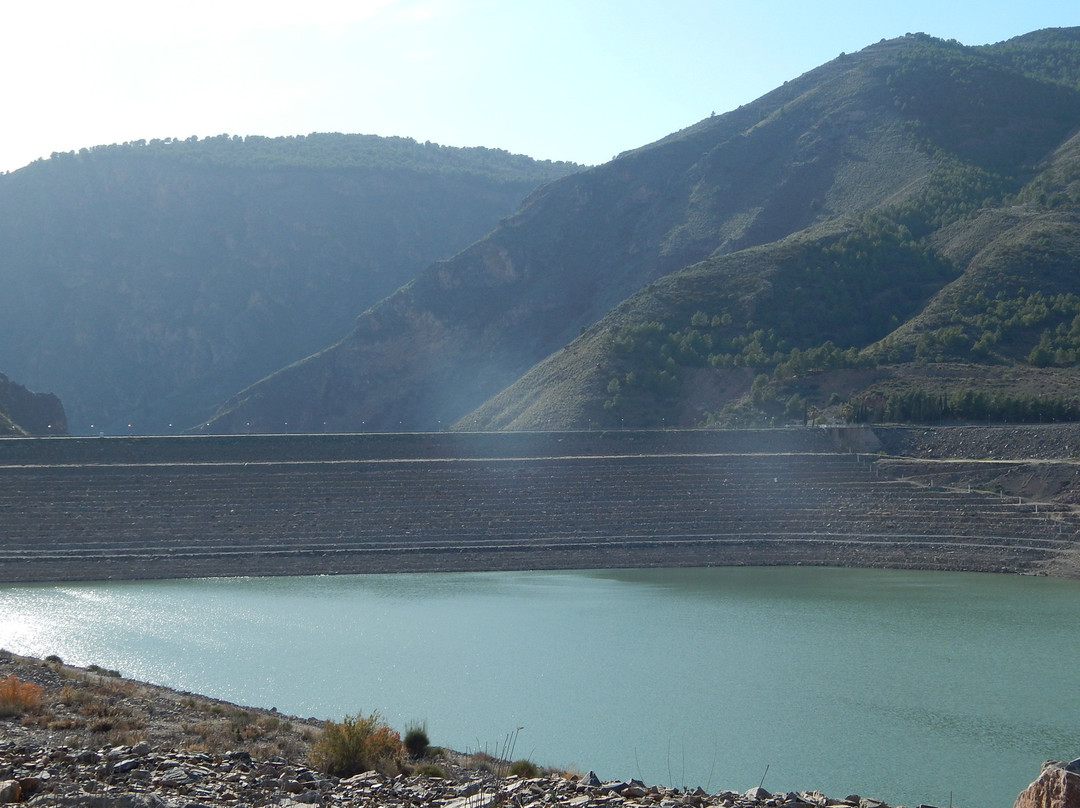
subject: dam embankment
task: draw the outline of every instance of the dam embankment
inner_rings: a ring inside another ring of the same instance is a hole
[[[960,477],[944,488],[908,465],[885,474],[880,450],[886,446],[931,458],[926,430],[898,431],[835,428],[720,431],[399,434],[10,439],[0,441],[0,581],[38,581],[428,571],[800,564],[1017,572],[1061,572],[1060,560],[1076,554],[1080,519],[1070,506],[964,488]],[[1067,450],[1074,437],[1037,432],[1051,446]],[[1000,443],[1000,436],[981,431],[971,445]]]

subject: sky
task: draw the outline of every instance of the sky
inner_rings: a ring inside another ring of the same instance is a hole
[[[0,171],[11,171],[50,153],[142,139],[341,132],[410,137],[452,146],[487,146],[538,158],[596,164],[752,100],[840,54],[910,32],[923,32],[969,45],[997,42],[1040,28],[1080,25],[1080,5],[1073,0],[933,0],[753,0],[186,0],[170,4],[156,0],[6,0],[0,7],[0,73],[3,77],[4,121],[0,131]]]

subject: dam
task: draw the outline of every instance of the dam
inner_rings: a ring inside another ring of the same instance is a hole
[[[442,433],[0,439],[0,582],[496,570],[811,565],[1038,573],[1077,553],[1080,517],[1069,504],[1036,501],[961,484],[957,479],[936,486],[905,461],[891,474],[879,431],[861,428],[500,433]]]

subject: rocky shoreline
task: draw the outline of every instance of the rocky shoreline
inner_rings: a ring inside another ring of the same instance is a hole
[[[425,759],[403,764],[397,773],[366,772],[337,778],[315,768],[307,756],[322,730],[322,721],[280,715],[276,710],[256,709],[121,678],[114,672],[22,657],[0,650],[0,682],[10,677],[41,689],[41,704],[17,714],[0,714],[0,804],[78,808],[238,808],[321,806],[348,808],[489,808],[493,806],[589,808],[889,808],[883,800],[854,795],[831,797],[816,791],[771,793],[759,785],[745,790],[708,791],[646,784],[639,781],[603,781],[594,774],[538,769],[535,777],[511,774],[509,763],[483,753],[471,755],[436,749]],[[1080,760],[1066,766],[1046,766],[1040,778],[1018,798],[1017,808],[1078,808]]]
[[[773,795],[759,786],[745,792],[690,790],[647,785],[638,781],[601,782],[592,772],[584,776],[543,775],[529,778],[470,769],[450,778],[418,774],[389,776],[370,771],[344,779],[326,776],[302,764],[279,758],[257,760],[244,751],[215,755],[156,750],[147,744],[98,748],[21,747],[0,742],[0,804],[26,801],[26,805],[89,808],[200,808],[204,806],[279,806],[285,808],[314,805],[357,806],[376,808],[486,808],[490,806],[601,808],[618,806],[652,808],[885,808],[882,802],[852,795],[838,801],[814,791]]]
[[[424,760],[407,762],[393,775],[370,771],[342,779],[317,770],[307,757],[323,726],[319,720],[283,716],[275,710],[256,709],[121,678],[114,672],[81,668],[0,652],[0,682],[9,676],[42,689],[41,704],[17,714],[0,715],[0,803],[87,808],[171,808],[289,806],[307,805],[385,808],[482,808],[499,805],[545,808],[887,808],[884,801],[849,794],[837,799],[814,791],[772,794],[759,786],[740,791],[675,788],[633,781],[601,781],[596,775],[543,769],[535,776],[514,776],[508,763],[482,753],[471,755],[436,749]]]

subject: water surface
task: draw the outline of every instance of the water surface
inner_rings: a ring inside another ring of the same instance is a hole
[[[434,743],[469,751],[496,751],[517,730],[517,757],[596,772],[604,779],[628,778],[715,790],[763,785],[772,791],[819,789],[834,797],[857,793],[896,803],[1008,808],[1045,759],[1080,757],[1080,709],[1075,694],[1079,671],[1080,582],[993,575],[805,568],[635,570],[631,571],[432,574],[0,586],[0,648],[36,656],[55,654],[76,665],[97,664],[140,679],[297,715],[333,718],[377,709],[395,726],[425,720]]]

